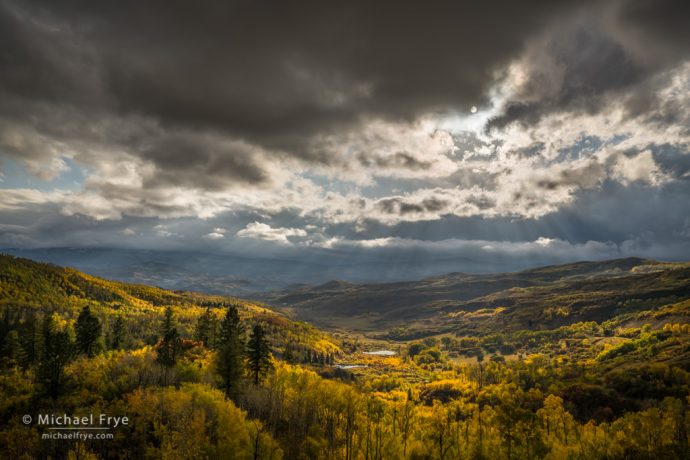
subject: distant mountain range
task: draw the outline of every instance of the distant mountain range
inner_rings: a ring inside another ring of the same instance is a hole
[[[148,284],[174,290],[193,290],[207,293],[250,297],[254,294],[308,285],[314,286],[334,279],[359,283],[389,282],[420,279],[456,271],[462,268],[473,273],[486,273],[519,270],[530,266],[468,259],[455,256],[433,256],[411,253],[394,260],[373,255],[352,254],[347,251],[308,249],[293,257],[271,257],[251,255],[184,251],[127,249],[117,248],[60,248],[30,249],[0,248],[0,252],[33,260],[71,267],[92,275],[125,282]]]
[[[548,329],[583,321],[603,321],[624,313],[646,310],[690,298],[690,263],[665,263],[635,258],[627,258],[607,261],[586,262],[544,267],[512,273],[481,275],[453,273],[412,282],[361,284],[333,281],[314,287],[305,287],[264,295],[260,299],[295,317],[329,329],[346,329],[372,333],[385,331],[388,338],[407,338],[435,333],[456,332],[486,333],[525,329]]]
[[[291,260],[261,258],[222,254],[212,254],[195,252],[96,248],[92,249],[73,248],[26,249],[0,249],[4,253],[33,260],[71,267],[92,275],[125,282],[146,284],[173,290],[187,290],[215,294],[245,296],[250,293],[285,288],[292,285],[305,283],[306,276],[327,271],[326,265],[315,262],[303,262]],[[317,279],[317,284],[330,278]]]
[[[661,316],[685,309],[690,301],[690,263],[670,263],[634,258],[603,261],[570,263],[501,274],[479,274],[451,273],[419,280],[384,283],[358,283],[333,280],[316,285],[291,285],[275,291],[254,292],[249,296],[294,319],[311,323],[320,328],[364,333],[370,337],[403,340],[448,333],[477,336],[523,330],[552,330],[575,323],[594,321],[599,323],[616,318],[620,322],[655,322]],[[107,271],[109,279],[125,279],[142,284],[165,287],[171,285],[178,291],[221,292],[249,290],[258,285],[231,274],[240,263],[244,272],[255,270],[258,279],[270,280],[264,286],[272,286],[271,277],[288,268],[291,261],[230,258],[222,256],[192,256],[179,253],[155,253],[158,262],[148,261],[144,252],[85,250],[79,265],[92,275]],[[45,267],[26,260],[0,257],[9,266],[20,263],[37,273],[53,273]],[[62,250],[43,250],[41,259],[56,263],[66,253]],[[47,283],[46,299],[54,299],[58,289]],[[73,250],[66,252],[71,259],[78,254]],[[86,291],[98,293],[100,288],[94,287]]]

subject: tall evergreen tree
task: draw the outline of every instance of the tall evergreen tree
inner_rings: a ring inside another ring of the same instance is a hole
[[[14,329],[14,322],[11,316],[9,308],[5,307],[3,310],[2,318],[0,318],[0,349],[5,350],[6,348],[6,341],[7,343],[9,333]]]
[[[102,330],[101,324],[97,317],[91,313],[89,306],[85,306],[79,315],[75,326],[77,351],[85,354],[90,357],[94,356],[98,350],[98,342],[101,336]]]
[[[42,351],[42,338],[41,327],[34,311],[30,309],[25,316],[20,333],[21,343],[24,353],[24,361],[22,364],[27,367],[37,362],[41,355]]]
[[[194,338],[204,344],[204,346],[209,347],[213,342],[215,338],[217,326],[216,319],[210,308],[207,308],[205,312],[198,318],[195,330]]]
[[[292,349],[292,345],[288,342],[284,347],[283,360],[287,362],[288,363],[293,364],[295,363],[295,359],[294,354]]]
[[[221,378],[221,386],[227,397],[234,400],[237,399],[240,381],[244,373],[244,330],[240,320],[237,308],[234,304],[227,308],[226,313],[222,321],[219,337],[217,343],[218,352],[217,355],[217,366],[218,372]]]
[[[20,365],[25,361],[26,355],[23,350],[18,332],[15,330],[11,330],[5,338],[5,342],[3,347],[2,354],[4,358],[4,365],[8,367],[12,367]]]
[[[37,375],[46,392],[53,400],[57,400],[61,389],[64,384],[64,366],[70,361],[72,354],[72,345],[67,332],[59,330],[52,315],[46,314],[44,318],[41,330],[42,340],[41,354],[39,358],[39,362]]]
[[[158,346],[157,353],[157,361],[164,366],[171,367],[175,365],[178,356],[180,352],[180,338],[174,320],[174,316],[171,307],[166,307],[165,314],[160,333],[161,335],[161,340]]]
[[[265,376],[272,366],[270,346],[266,338],[262,327],[257,324],[253,329],[248,344],[248,360],[250,373],[255,384],[258,385],[263,377]]]
[[[123,348],[125,340],[125,330],[124,321],[122,316],[118,316],[115,321],[111,332],[110,345],[111,349],[115,350]]]

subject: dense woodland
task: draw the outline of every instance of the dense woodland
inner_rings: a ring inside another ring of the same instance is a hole
[[[647,297],[614,312],[606,320],[565,323],[557,327],[513,330],[485,329],[473,335],[460,326],[453,332],[433,333],[410,340],[379,340],[347,332],[325,333],[305,323],[293,321],[263,305],[232,298],[160,290],[152,287],[111,282],[72,270],[0,255],[0,450],[5,458],[88,458],[359,459],[685,459],[690,451],[690,300],[676,297],[662,302]],[[113,429],[114,439],[85,442],[42,440],[43,427],[22,424],[21,415],[41,413],[102,413],[130,416],[131,424]],[[568,305],[543,304],[544,315],[565,315]],[[486,316],[485,324],[502,313],[499,307],[466,313]],[[382,349],[396,351],[393,356],[364,353]]]

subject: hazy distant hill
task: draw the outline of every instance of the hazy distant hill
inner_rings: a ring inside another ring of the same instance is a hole
[[[456,331],[465,328],[475,329],[480,326],[513,329],[551,327],[582,321],[601,321],[627,310],[649,308],[662,304],[690,298],[690,264],[676,263],[663,263],[635,258],[598,262],[585,262],[540,268],[518,272],[492,275],[475,275],[456,273],[410,282],[374,284],[358,284],[334,282],[266,295],[264,300],[286,310],[292,315],[325,327],[374,331],[399,326],[413,330]],[[480,311],[500,309],[499,315],[482,315]]]
[[[270,257],[253,254],[211,253],[196,251],[124,249],[120,248],[75,248],[5,249],[0,248],[0,252],[39,261],[72,267],[95,276],[132,283],[140,283],[178,290],[193,290],[208,293],[252,297],[253,293],[287,289],[300,285],[317,285],[334,279],[360,283],[378,283],[420,279],[462,270],[474,273],[492,273],[517,270],[533,266],[530,261],[514,261],[510,264],[493,260],[474,260],[451,255],[436,255],[409,253],[393,259],[372,254],[364,255],[347,251],[330,250],[326,251],[315,248],[300,248],[297,254]]]
[[[0,249],[1,252],[33,260],[71,267],[92,275],[125,282],[152,285],[167,289],[182,290],[192,290],[211,294],[234,295],[241,296],[251,292],[283,288],[301,280],[290,278],[288,266],[293,265],[291,261],[243,257],[239,256],[201,253],[195,252],[97,248],[47,248],[30,250],[18,249]],[[275,276],[283,273],[289,274],[284,278]]]

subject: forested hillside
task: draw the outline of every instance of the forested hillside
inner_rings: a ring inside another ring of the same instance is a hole
[[[481,275],[455,273],[419,281],[377,284],[359,284],[331,282],[319,286],[279,292],[264,296],[266,300],[297,318],[306,318],[320,326],[332,329],[340,328],[378,333],[383,330],[404,326],[409,337],[445,332],[463,333],[469,331],[488,333],[497,330],[496,323],[501,324],[498,330],[547,329],[584,321],[604,321],[621,313],[652,308],[690,297],[690,263],[662,263],[636,258],[607,261],[578,263],[540,268],[512,273]],[[485,315],[488,309],[499,313],[494,316]]]
[[[112,282],[73,270],[0,255],[0,450],[6,458],[56,458],[419,459],[578,459],[688,459],[690,426],[690,301],[687,267],[635,260],[592,266],[551,267],[519,274],[517,285],[506,285],[506,277],[475,282],[476,287],[493,283],[490,293],[479,287],[467,298],[435,298],[431,310],[417,317],[413,326],[370,327],[367,336],[340,327],[337,332],[325,333],[306,323],[293,321],[269,307],[249,301]],[[69,440],[44,439],[47,427],[23,421],[23,415],[40,413],[127,416],[132,423],[111,429],[113,439]],[[420,283],[443,285],[470,275],[451,275]],[[372,323],[379,325],[378,304],[371,303]],[[322,292],[353,288],[334,282]]]
[[[274,333],[272,337],[276,347],[289,343],[305,352],[322,353],[331,353],[338,348],[326,335],[306,323],[291,321],[284,316],[254,302],[228,297],[206,295],[190,292],[173,292],[150,286],[115,282],[91,276],[75,270],[13,257],[0,255],[0,306],[9,320],[24,324],[26,317],[38,317],[47,313],[56,314],[69,323],[75,321],[84,307],[88,307],[105,322],[103,345],[107,346],[108,328],[112,328],[117,320],[121,321],[127,333],[127,344],[133,348],[156,343],[161,314],[169,306],[178,320],[178,330],[184,336],[192,338],[197,318],[208,311],[217,321],[226,305],[236,305],[241,317],[249,324],[260,323],[268,325]]]

